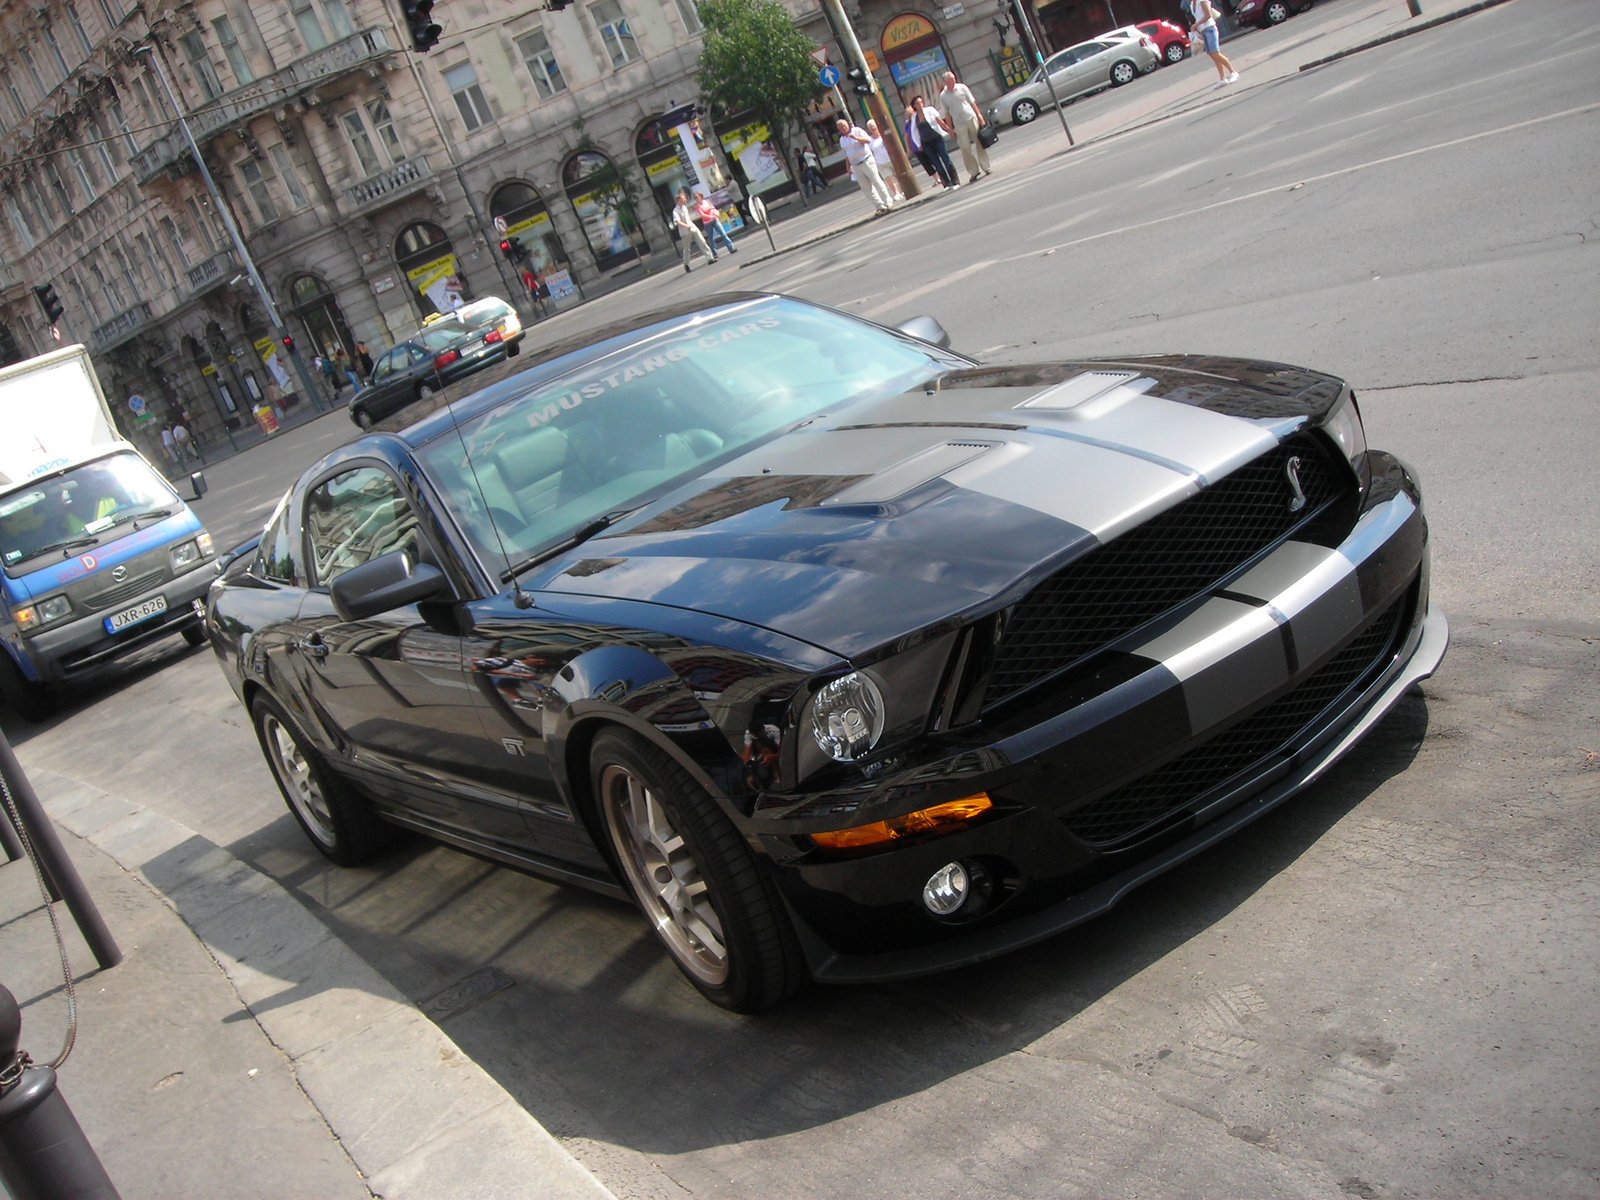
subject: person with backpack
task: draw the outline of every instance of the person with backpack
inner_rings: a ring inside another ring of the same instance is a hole
[[[1229,60],[1220,50],[1218,21],[1220,14],[1212,0],[1183,0],[1183,6],[1191,19],[1191,39],[1198,36],[1204,50],[1211,58],[1219,74],[1219,81],[1212,87],[1219,88],[1237,81],[1239,76]]]

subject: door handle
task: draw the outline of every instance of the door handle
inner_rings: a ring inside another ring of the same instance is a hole
[[[318,659],[325,658],[329,652],[329,648],[318,633],[313,633],[307,637],[300,638],[296,645],[307,655]]]

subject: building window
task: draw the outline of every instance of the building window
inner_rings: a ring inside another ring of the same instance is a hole
[[[259,213],[263,224],[268,224],[278,219],[278,213],[269,191],[266,180],[257,161],[248,158],[239,167],[239,172],[252,198]]]
[[[72,203],[70,193],[53,160],[47,159],[44,164],[44,173],[49,189],[54,195],[64,215],[69,216],[73,215],[75,211]]]
[[[113,246],[110,252],[116,271],[121,275],[136,303],[142,298],[143,292],[135,275],[129,259],[120,247]]]
[[[4,77],[4,83],[19,120],[26,120],[28,112],[20,94],[12,82],[8,72]]]
[[[391,164],[398,164],[408,158],[395,129],[391,115],[384,101],[380,99],[369,102],[366,106],[366,112]]]
[[[443,77],[454,99],[467,132],[471,132],[491,122],[490,110],[484,95],[477,81],[474,69],[469,62],[443,72]]]
[[[335,40],[353,36],[355,31],[344,0],[322,0],[323,10],[333,31]]]
[[[613,68],[618,68],[640,56],[638,47],[618,0],[602,0],[590,6],[589,11],[609,55]]]
[[[204,94],[207,101],[213,101],[221,97],[224,91],[215,70],[208,57],[201,36],[194,31],[184,35],[179,39],[197,84]]]
[[[269,146],[269,153],[275,168],[285,188],[294,209],[306,208],[307,201],[296,170],[293,165],[286,147],[279,142]]]
[[[175,253],[177,260],[181,267],[187,268],[191,262],[176,223],[169,217],[160,217],[159,224],[162,232],[167,238]]]
[[[290,7],[296,25],[308,51],[312,52],[325,48],[328,44],[328,40],[310,0],[290,0]]]
[[[157,253],[145,232],[138,232],[134,238],[135,245],[149,273],[151,279],[158,282],[164,279],[170,285],[174,281],[170,265],[162,254],[158,261]]]
[[[696,34],[702,31],[703,25],[699,17],[695,0],[676,0],[677,10],[687,30],[692,34]]]
[[[95,298],[95,291],[91,288],[88,296],[71,275],[65,275],[66,282],[75,299],[77,311],[89,313],[91,322],[96,325],[101,324],[101,316]]]
[[[381,165],[367,129],[358,110],[343,114],[341,119],[348,139],[357,157],[364,176],[376,175],[381,169]]]
[[[7,194],[4,198],[4,205],[24,250],[32,250],[36,244],[35,234],[22,208],[13,196]]]
[[[84,54],[86,57],[93,53],[93,43],[73,3],[67,3],[65,8]]]
[[[216,247],[206,219],[195,199],[191,197],[186,199],[185,203],[197,233],[198,240],[208,255],[215,251]]]
[[[23,189],[39,216],[48,224],[55,218],[54,206],[49,202],[46,192],[39,189],[30,175],[23,178]]]
[[[119,168],[113,153],[113,147],[111,139],[107,137],[103,124],[98,117],[88,122],[88,128],[94,134],[93,152],[110,182],[115,183],[119,176]]]
[[[49,90],[46,86],[31,54],[28,50],[24,49],[19,53],[41,99],[47,95]]]
[[[88,160],[81,149],[73,148],[66,151],[68,161],[87,200],[91,202],[97,198],[99,191],[98,181]]]
[[[544,31],[539,30],[518,38],[516,43],[540,97],[548,98],[559,92],[565,91],[567,86],[562,72]]]
[[[98,260],[91,258],[88,262],[88,266],[101,292],[111,300],[113,315],[125,311],[128,306],[127,300],[122,291],[121,285],[115,276],[108,277],[102,270]]]
[[[123,139],[126,151],[130,155],[137,152],[138,147],[125,113],[119,101],[113,99],[108,106],[114,125]]]
[[[99,5],[110,29],[115,29],[124,18],[124,13],[117,0],[99,0]]]
[[[43,30],[43,35],[46,43],[51,51],[63,79],[67,78],[70,74],[71,70],[63,54],[51,27],[46,25]]]
[[[255,78],[247,60],[244,48],[234,29],[230,18],[225,16],[214,19],[212,23],[225,57],[239,87],[251,83]]]
[[[144,116],[147,125],[156,125],[160,121],[153,106],[143,78],[137,75],[131,78],[132,87]]]

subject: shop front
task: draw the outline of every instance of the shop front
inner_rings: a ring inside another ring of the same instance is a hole
[[[930,102],[935,100],[943,82],[944,74],[951,69],[949,53],[931,18],[919,13],[905,12],[892,17],[884,28],[880,41],[884,59],[899,95],[902,108],[909,108],[914,98],[920,95]]]
[[[490,200],[490,215],[497,225],[504,223],[502,236],[516,242],[526,254],[517,267],[518,275],[529,269],[549,294],[543,298],[557,306],[577,301],[578,294],[573,282],[570,262],[554,226],[547,206],[533,187],[519,181],[503,185],[495,190]]]
[[[650,250],[648,242],[639,224],[627,186],[616,166],[605,154],[593,151],[580,151],[570,156],[563,167],[562,176],[565,193],[583,229],[597,267],[602,273],[634,262]]]
[[[451,240],[442,228],[430,221],[410,224],[399,233],[395,245],[396,264],[409,283],[414,302],[423,317],[455,310],[472,297],[454,254]]]

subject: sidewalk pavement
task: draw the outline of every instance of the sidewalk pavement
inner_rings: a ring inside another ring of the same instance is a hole
[[[29,776],[126,958],[118,967],[99,971],[63,905],[56,906],[78,981],[78,1042],[58,1075],[63,1093],[124,1199],[357,1200],[372,1196],[442,1200],[536,1196],[544,1200],[606,1200],[612,1195],[450,1039],[281,887],[214,844],[154,811],[45,770]],[[41,1063],[58,1054],[66,1030],[66,1006],[56,949],[30,864],[0,864],[0,978],[24,1005],[23,1046]]]

